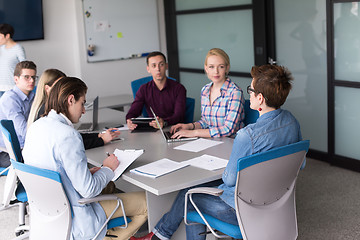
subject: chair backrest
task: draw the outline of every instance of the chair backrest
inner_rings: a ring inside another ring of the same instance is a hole
[[[187,97],[186,100],[186,108],[185,119],[185,123],[189,123],[193,122],[195,105],[195,100],[196,99]],[[148,76],[143,78],[137,79],[131,82],[131,86],[133,94],[134,100],[136,95],[136,94],[141,85],[145,84],[145,83],[149,82],[153,79],[152,76]],[[144,106],[142,113],[142,115],[145,117],[149,117]],[[167,78],[175,81],[177,80],[171,77],[169,77]]]
[[[193,98],[187,97],[186,100],[186,108],[185,119],[185,123],[192,123],[194,118],[195,103],[195,99]]]
[[[12,120],[0,120],[0,128],[2,135],[7,151],[11,159],[19,162],[23,162],[23,158],[21,152],[20,144],[16,133],[14,127]],[[17,186],[17,177],[15,171],[10,167],[5,181],[3,197],[2,204],[3,207],[6,207],[10,205],[10,201],[14,194]]]
[[[250,108],[250,100],[245,100],[245,104],[244,108],[245,112],[245,116],[244,123],[245,121],[245,126],[252,123],[255,123],[259,116],[259,115],[258,111],[254,110]]]
[[[138,79],[134,80],[131,82],[131,86],[133,94],[134,100],[136,95],[136,94],[141,85],[145,84],[145,83],[149,82],[153,79],[152,76],[147,76],[149,77],[145,77]]]
[[[0,123],[0,127],[5,145],[11,160],[12,159],[15,160],[19,162],[23,162],[23,157],[22,157],[20,144],[15,130],[14,128],[13,121],[11,120],[1,120]]]
[[[69,239],[71,231],[71,207],[64,191],[59,173],[54,171],[39,168],[11,160],[11,163],[15,170],[26,191],[29,200],[30,216],[30,239],[47,239],[50,235],[52,239]]]
[[[295,187],[296,179],[309,147],[309,141],[306,140],[253,155],[240,159],[238,163],[238,170],[235,197],[235,203],[238,220],[244,239],[276,239],[280,240],[284,239],[296,239],[298,233],[295,206]]]

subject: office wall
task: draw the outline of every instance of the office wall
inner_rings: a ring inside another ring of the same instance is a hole
[[[64,0],[60,1],[52,0],[44,0],[43,3],[45,40],[19,42],[24,46],[28,59],[33,61],[37,64],[39,76],[45,70],[49,68],[57,68],[65,72],[67,75],[79,77],[86,82],[89,88],[88,97],[93,97],[97,95],[104,96],[108,96],[125,93],[131,93],[130,81],[148,75],[144,58],[126,60],[110,61],[95,63],[87,63],[86,56],[85,34],[84,31],[82,1]],[[166,53],[166,42],[163,4],[163,0],[157,0],[158,7],[160,38],[160,50]]]

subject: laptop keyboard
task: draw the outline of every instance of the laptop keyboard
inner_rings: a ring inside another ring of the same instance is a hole
[[[79,126],[78,130],[90,130],[90,129],[92,125],[92,123],[83,123]]]
[[[164,133],[167,139],[171,139],[172,134],[168,131],[165,131]]]

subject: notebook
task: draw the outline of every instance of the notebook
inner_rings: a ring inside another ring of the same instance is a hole
[[[93,109],[92,114],[93,112],[92,121],[93,122],[85,123],[81,123],[77,130],[80,132],[87,132],[94,131],[97,126],[98,122],[98,104],[99,106],[98,99],[98,95],[93,101],[93,102],[88,105],[91,106],[92,104]]]
[[[154,178],[156,178],[175,171],[179,169],[183,168],[189,165],[188,163],[176,162],[166,158],[159,160],[130,170],[130,172],[144,176]]]
[[[150,109],[160,130],[160,131],[164,138],[167,143],[177,142],[186,141],[194,140],[198,138],[199,137],[189,137],[175,138],[171,138],[172,134],[168,131],[166,131],[164,132],[161,126],[158,121],[157,117],[154,112],[152,108],[150,106]]]

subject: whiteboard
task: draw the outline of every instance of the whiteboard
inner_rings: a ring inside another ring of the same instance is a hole
[[[86,48],[88,62],[106,61],[111,60],[127,59],[137,57],[144,57],[150,52],[159,50],[160,46],[158,17],[156,0],[83,0],[83,11],[87,50]]]

